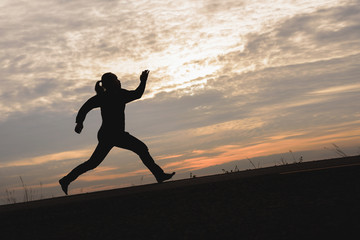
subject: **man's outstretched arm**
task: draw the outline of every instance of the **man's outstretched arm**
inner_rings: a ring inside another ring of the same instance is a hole
[[[128,102],[141,98],[145,90],[146,84],[148,78],[149,72],[149,70],[144,70],[140,76],[140,83],[138,87],[133,91],[128,91],[132,94],[131,95],[127,102]]]
[[[95,96],[86,101],[80,109],[76,117],[76,122],[77,124],[74,131],[80,134],[83,128],[83,122],[88,112],[94,108],[99,107],[98,98],[98,96]]]

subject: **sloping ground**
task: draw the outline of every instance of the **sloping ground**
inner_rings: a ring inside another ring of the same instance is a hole
[[[159,184],[154,184],[57,198],[10,205],[0,206],[0,239],[359,239],[360,207],[360,156],[351,157],[294,164],[176,181]]]

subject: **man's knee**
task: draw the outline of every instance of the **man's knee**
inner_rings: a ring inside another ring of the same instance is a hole
[[[136,147],[136,151],[135,152],[139,155],[148,154],[149,150],[147,146],[143,143],[139,143]]]
[[[100,164],[95,161],[92,161],[90,158],[89,160],[83,163],[84,167],[86,170],[87,171],[95,169],[95,168]]]

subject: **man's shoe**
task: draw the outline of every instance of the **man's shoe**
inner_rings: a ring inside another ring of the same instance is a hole
[[[158,183],[162,183],[164,181],[171,179],[175,174],[175,172],[174,172],[170,174],[166,173],[163,173],[161,176],[157,177],[156,178],[158,182]]]
[[[63,177],[63,178],[59,180],[59,184],[60,184],[62,189],[67,196],[68,194],[68,185],[71,183],[68,183],[65,179],[65,177]]]

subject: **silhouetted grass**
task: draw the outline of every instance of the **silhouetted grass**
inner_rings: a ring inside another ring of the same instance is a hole
[[[254,168],[255,170],[257,168],[253,162],[248,158],[247,159],[251,164]],[[259,164],[258,163],[258,165],[259,165]]]
[[[20,178],[24,192],[24,202],[28,202],[34,200],[34,190],[26,185],[23,180],[21,176],[20,177]]]
[[[19,176],[21,183],[23,191],[23,202],[27,202],[32,201],[38,199],[42,199],[44,198],[42,190],[42,182],[40,182],[40,189],[39,198],[36,198],[37,192],[32,188],[27,186],[21,176]],[[13,204],[18,202],[16,197],[15,194],[15,190],[13,190],[5,189],[5,196],[4,200],[5,204]]]
[[[332,146],[334,147],[330,148],[324,147],[324,149],[326,149],[336,153],[338,155],[342,157],[347,157],[348,155],[337,145],[333,143]]]
[[[5,204],[12,204],[17,202],[16,199],[15,194],[15,190],[10,190],[6,189],[5,192]]]

